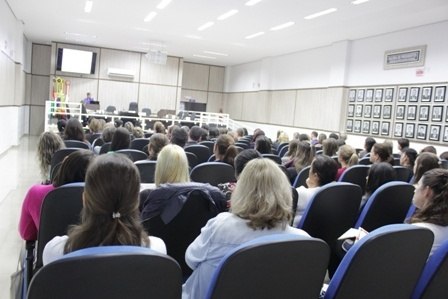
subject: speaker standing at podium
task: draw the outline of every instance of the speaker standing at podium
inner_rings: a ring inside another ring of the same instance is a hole
[[[90,92],[87,92],[86,97],[83,101],[84,104],[89,104],[94,101],[94,98],[92,97]]]

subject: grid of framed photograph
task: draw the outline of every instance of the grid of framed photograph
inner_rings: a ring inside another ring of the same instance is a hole
[[[374,87],[354,88],[349,90],[348,95],[348,101],[346,131],[357,134],[390,137],[398,138],[403,137],[411,139],[416,139],[420,141],[448,143],[448,113],[447,84],[429,85],[414,86]]]

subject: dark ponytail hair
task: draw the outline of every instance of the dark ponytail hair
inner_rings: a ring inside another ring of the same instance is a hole
[[[238,154],[238,150],[237,149],[234,145],[235,141],[234,141],[233,137],[227,134],[223,134],[225,135],[220,135],[217,139],[215,144],[217,152],[221,156],[220,161],[228,164],[232,166],[233,168],[235,158]]]
[[[73,227],[69,230],[67,242],[64,249],[65,253],[89,247],[112,245],[133,245],[138,246],[149,245],[149,240],[140,223],[138,207],[138,199],[140,187],[140,179],[138,170],[131,160],[120,154],[111,153],[99,156],[92,162],[87,171],[84,194],[83,209],[81,215],[81,224]]]
[[[421,186],[428,187],[433,191],[433,196],[430,200],[428,205],[422,209],[418,210],[410,219],[410,223],[423,222],[430,223],[442,226],[448,226],[448,170],[439,168],[427,171],[423,176],[421,180]]]

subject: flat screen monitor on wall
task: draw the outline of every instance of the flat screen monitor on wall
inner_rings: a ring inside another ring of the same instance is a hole
[[[97,53],[89,51],[79,50],[64,48],[58,48],[57,63],[57,70],[64,72],[84,74],[95,74],[96,58]]]

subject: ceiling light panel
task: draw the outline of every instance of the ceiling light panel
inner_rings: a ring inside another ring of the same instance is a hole
[[[331,8],[329,9],[312,14],[305,17],[304,18],[304,19],[309,20],[322,16],[329,14],[330,14],[337,11],[337,8]]]
[[[154,12],[150,12],[144,19],[144,22],[150,22],[157,14],[157,13],[153,11]]]
[[[370,0],[354,0],[356,1],[352,1],[352,4],[356,5],[368,2]]]
[[[269,29],[272,31],[275,31],[287,28],[293,26],[295,23],[291,21],[292,22],[289,22],[275,26]]]
[[[252,6],[257,4],[262,1],[260,0],[250,0],[246,2],[245,5],[248,6]]]
[[[238,10],[234,9],[231,10],[219,16],[217,19],[221,21],[226,19],[238,13]]]
[[[202,31],[214,25],[214,22],[208,22],[202,25],[196,30],[201,31]]]
[[[215,55],[220,56],[226,56],[227,58],[228,54],[217,52],[204,50],[203,52],[207,54]]]
[[[157,9],[158,9],[162,10],[163,9],[170,4],[172,0],[163,0],[157,5]]]
[[[90,13],[92,10],[93,5],[93,1],[86,1],[85,4],[84,10],[86,13]]]
[[[259,32],[255,33],[251,35],[244,37],[247,39],[251,39],[265,34],[265,32]]]
[[[193,54],[194,57],[196,57],[210,59],[216,59],[216,57],[209,56],[198,54]]]

